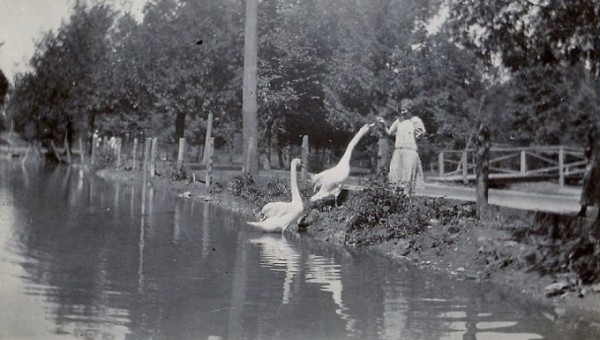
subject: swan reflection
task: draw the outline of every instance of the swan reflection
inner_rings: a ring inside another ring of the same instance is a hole
[[[354,331],[356,321],[349,316],[348,309],[344,304],[342,296],[343,286],[340,265],[336,264],[333,258],[325,257],[313,254],[308,255],[304,263],[301,256],[287,241],[283,235],[264,235],[259,238],[251,239],[250,243],[261,246],[261,265],[269,268],[275,271],[284,271],[285,275],[283,283],[283,291],[282,304],[288,304],[293,297],[291,288],[293,281],[297,273],[304,267],[305,271],[304,280],[308,283],[314,283],[318,284],[321,291],[332,294],[332,299],[336,307],[335,313],[345,322],[347,331],[352,332]]]
[[[352,332],[354,331],[356,321],[349,316],[348,312],[348,308],[344,305],[342,297],[343,287],[340,265],[336,264],[333,258],[322,257],[322,256],[310,254],[307,260],[307,271],[305,276],[306,282],[318,283],[323,291],[332,293],[333,300],[337,307],[336,312],[346,323],[346,330]]]
[[[289,303],[291,292],[291,286],[295,275],[299,270],[300,256],[289,244],[282,235],[265,235],[259,238],[251,239],[250,243],[261,246],[261,265],[265,265],[270,268],[276,271],[285,271],[285,276],[283,284],[283,294],[282,303],[285,304]]]

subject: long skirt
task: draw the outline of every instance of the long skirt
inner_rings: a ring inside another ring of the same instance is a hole
[[[389,176],[389,182],[401,187],[410,192],[415,189],[420,189],[424,187],[423,172],[421,162],[417,151],[413,149],[399,148],[394,150],[390,163]]]

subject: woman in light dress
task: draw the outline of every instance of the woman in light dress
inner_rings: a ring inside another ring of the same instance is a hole
[[[416,116],[406,120],[412,107],[412,101],[406,100],[402,102],[401,111],[398,118],[393,122],[389,128],[384,128],[389,135],[395,134],[395,140],[394,151],[390,162],[389,175],[389,182],[399,187],[403,188],[405,193],[410,194],[416,189],[421,189],[424,185],[422,165],[418,153],[418,148],[415,140],[426,132],[422,120]],[[378,121],[385,124],[383,118],[378,118]]]

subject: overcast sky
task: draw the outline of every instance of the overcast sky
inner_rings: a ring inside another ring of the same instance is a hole
[[[0,0],[0,44],[4,43],[0,48],[0,68],[10,81],[17,72],[27,70],[28,61],[34,53],[34,42],[41,37],[42,33],[51,29],[56,30],[60,25],[62,20],[67,19],[72,10],[74,0]],[[131,9],[138,19],[141,18],[141,10],[146,0],[117,0],[113,1],[126,9]]]

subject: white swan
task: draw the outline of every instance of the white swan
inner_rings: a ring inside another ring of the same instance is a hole
[[[291,179],[291,202],[272,202],[267,204],[261,209],[260,214],[263,220],[270,218],[284,215],[288,213],[291,207],[302,203],[302,201],[299,190],[295,179]],[[293,159],[291,163],[290,176],[295,175],[295,170],[301,163],[300,159]]]
[[[248,224],[259,228],[266,232],[275,232],[279,231],[283,232],[291,223],[298,221],[304,210],[303,203],[299,191],[297,181],[297,168],[301,163],[300,159],[292,159],[290,173],[292,201],[290,202],[272,202],[267,204],[263,207],[262,212],[267,218],[258,222],[249,221]]]
[[[369,124],[365,124],[350,141],[345,152],[337,165],[320,173],[313,176],[312,179],[314,192],[319,188],[319,191],[314,194],[310,199],[312,202],[332,196],[337,199],[337,197],[341,191],[341,187],[344,180],[349,176],[350,170],[350,160],[353,149],[362,137],[366,134],[370,127],[374,126],[376,124],[373,123]]]

